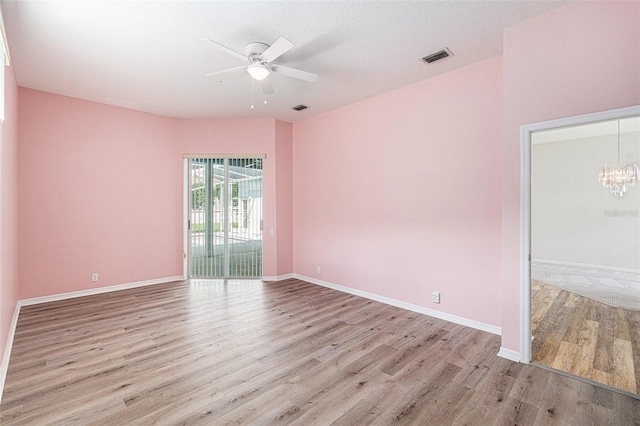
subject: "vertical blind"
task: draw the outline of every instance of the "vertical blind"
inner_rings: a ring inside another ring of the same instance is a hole
[[[247,158],[189,158],[189,185],[191,193],[189,207],[189,237],[190,241],[189,264],[189,276],[195,278],[259,278],[262,274],[262,218],[263,158],[251,157]]]

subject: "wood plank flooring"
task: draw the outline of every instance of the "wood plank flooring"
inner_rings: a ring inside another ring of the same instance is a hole
[[[421,425],[640,425],[640,401],[532,366],[519,364],[497,357],[500,337],[297,280],[274,283],[254,281],[183,281],[26,307],[20,313],[0,411],[0,424],[191,425],[285,424],[306,425],[412,424]]]
[[[615,308],[582,296],[536,281],[532,281],[532,333],[535,337],[532,344],[532,357],[535,362],[633,393],[637,394],[640,389],[640,312],[619,308]]]

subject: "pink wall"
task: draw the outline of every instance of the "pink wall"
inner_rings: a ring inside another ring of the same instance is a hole
[[[579,2],[506,29],[503,58],[495,58],[290,125],[274,120],[177,120],[19,88],[19,106],[16,110],[16,86],[11,70],[7,79],[8,109],[2,131],[0,235],[2,255],[0,279],[0,343],[4,342],[17,296],[16,280],[19,276],[20,299],[182,274],[182,153],[266,153],[264,185],[264,276],[297,273],[502,327],[504,348],[519,349],[519,127],[523,124],[640,104],[640,4],[633,2]],[[440,306],[429,302],[432,290],[443,293]],[[20,149],[17,154],[16,114],[19,118]],[[90,282],[91,272],[101,273],[99,283]],[[16,237],[18,198],[20,227]],[[20,240],[19,257],[14,249]]]
[[[275,120],[265,119],[240,120],[226,119],[210,119],[208,120],[179,120],[178,125],[176,158],[182,158],[183,154],[266,154],[267,157],[263,164],[263,220],[264,230],[276,227],[276,155],[275,140],[276,136]],[[263,236],[263,276],[275,276],[277,272],[277,246],[275,237],[268,236],[268,230]]]
[[[181,161],[174,156],[175,120],[101,104],[20,88],[20,146],[19,159],[20,217],[21,225],[19,235],[20,299],[151,279],[182,275],[182,182]],[[90,282],[93,272],[99,273],[99,282]]]
[[[226,153],[249,154],[267,154],[264,172],[264,229],[276,228],[276,120],[178,120],[21,88],[20,93],[21,132],[20,173],[21,228],[20,237],[20,298],[28,298],[158,278],[181,276],[183,272],[183,153],[205,154]],[[286,236],[291,234],[291,223],[282,225],[284,240],[277,247],[275,237],[264,236],[264,275],[276,275],[278,268],[278,250],[282,249],[287,258]],[[291,199],[281,199],[283,214],[291,210]],[[98,283],[89,281],[93,271],[101,274]],[[282,142],[286,147],[286,123],[282,123]],[[290,154],[284,153],[283,165],[290,161]]]
[[[5,120],[0,123],[0,359],[2,359],[11,322],[18,297],[18,124],[18,90],[13,67],[5,67]]]
[[[20,159],[22,223],[20,258],[20,298],[27,298],[143,280],[182,275],[183,171],[183,153],[211,153],[266,154],[264,185],[264,228],[275,227],[276,219],[276,161],[274,120],[177,120],[20,88],[22,122]],[[277,249],[275,239],[266,236],[264,243],[264,275],[277,275]],[[92,271],[101,274],[97,284],[90,281]]]
[[[504,38],[504,112],[502,158],[502,300],[503,347],[519,351],[519,326],[520,312],[519,289],[520,217],[520,148],[519,129],[521,125],[640,104],[640,2],[580,2],[559,9],[507,29]]]
[[[502,59],[498,57],[299,122],[294,123],[294,269],[296,273],[453,314],[496,326],[500,325],[500,164],[502,97]],[[441,291],[441,305],[431,303],[431,291]],[[321,274],[316,274],[316,266],[321,266]]]
[[[281,276],[293,272],[293,124],[277,120],[276,123],[276,162],[277,210],[276,234],[278,259],[277,264],[277,275]],[[265,228],[267,234],[269,228]]]

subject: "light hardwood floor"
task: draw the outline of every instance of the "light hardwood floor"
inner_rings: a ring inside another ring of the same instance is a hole
[[[619,308],[615,308],[582,296],[536,281],[532,281],[532,333],[535,337],[532,344],[532,357],[535,362],[637,394],[640,389],[640,312]]]
[[[356,425],[360,424],[471,425],[640,425],[640,401],[532,366],[519,364],[497,357],[500,337],[297,280],[274,283],[201,281],[171,283],[26,307],[21,310],[0,411],[0,424],[97,424],[101,425],[142,424],[241,424]]]

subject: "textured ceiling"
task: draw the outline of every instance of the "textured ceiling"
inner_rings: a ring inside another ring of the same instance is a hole
[[[612,120],[549,130],[533,132],[532,143],[537,144],[552,142],[558,142],[604,136],[611,137],[611,141],[616,141],[618,132],[618,121],[620,124],[620,133],[623,134],[640,132],[640,117],[632,117],[619,120]],[[640,144],[640,140],[636,139],[636,143]]]
[[[503,28],[563,5],[568,2],[520,1],[413,1],[372,2],[368,1],[271,2],[181,1],[1,1],[10,50],[18,82],[21,86],[173,117],[190,118],[221,117],[246,118],[274,118],[293,121],[386,92],[502,53]],[[271,44],[281,36],[293,42],[296,47],[274,62],[319,74],[318,82],[310,83],[279,75],[271,76],[275,94],[264,96],[256,84],[253,110],[251,77],[244,71],[205,78],[206,73],[242,65],[240,61],[217,50],[201,38],[209,38],[243,53],[246,42],[258,41]],[[448,46],[455,56],[428,65],[418,59]],[[311,107],[299,113],[290,108],[301,103]]]

